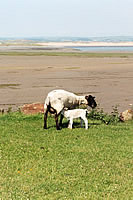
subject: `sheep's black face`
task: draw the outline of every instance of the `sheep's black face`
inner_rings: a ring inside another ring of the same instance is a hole
[[[95,97],[94,97],[91,95],[87,96],[85,96],[86,101],[87,99],[88,104],[86,104],[92,108],[94,108],[98,105],[97,104],[95,100]]]

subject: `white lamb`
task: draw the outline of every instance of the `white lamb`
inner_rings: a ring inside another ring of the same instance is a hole
[[[69,123],[68,128],[72,129],[73,121],[73,119],[81,118],[81,128],[83,125],[83,120],[85,124],[85,129],[88,129],[88,121],[86,116],[88,115],[86,114],[90,112],[86,109],[77,109],[69,110],[65,108],[64,109],[61,113],[63,116],[69,120]]]

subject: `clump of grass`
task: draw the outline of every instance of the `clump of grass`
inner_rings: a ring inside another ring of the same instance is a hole
[[[97,108],[99,109],[94,109],[90,112],[89,117],[90,118],[96,120],[100,120],[106,124],[109,125],[107,124],[112,124],[120,122],[118,108],[119,107],[115,106],[113,108],[113,112],[112,110],[111,114],[105,113],[103,109]]]
[[[7,88],[15,89],[17,86],[20,86],[20,84],[0,84],[0,88],[4,89]]]
[[[12,107],[10,107],[12,106],[8,107],[7,112],[8,114],[12,112]]]
[[[0,108],[0,113],[3,115],[5,111],[4,111],[3,107],[1,110]]]
[[[22,107],[18,107],[17,111],[18,113],[22,113],[21,108]]]

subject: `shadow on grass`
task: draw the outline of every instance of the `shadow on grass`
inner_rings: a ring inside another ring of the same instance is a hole
[[[85,128],[85,124],[83,124],[83,127],[81,127],[81,125],[80,121],[73,121],[73,129],[80,128],[84,128],[83,129]],[[100,121],[98,122],[92,122],[88,123],[88,128],[92,126],[96,126],[97,125],[98,126],[102,124]],[[68,126],[68,123],[70,122],[66,121],[63,121],[61,128],[61,129],[65,129],[66,128],[67,130]],[[49,123],[46,130],[52,129],[56,129],[56,125],[54,121],[54,124],[51,124]]]
[[[81,127],[81,126],[80,122],[73,122],[73,129],[77,128],[81,128],[85,128],[85,124],[83,124],[83,127]],[[90,126],[97,125],[101,125],[100,121],[99,123],[97,122],[91,122],[93,123],[88,123],[88,129]],[[62,126],[62,128],[68,128],[68,122],[64,122]]]

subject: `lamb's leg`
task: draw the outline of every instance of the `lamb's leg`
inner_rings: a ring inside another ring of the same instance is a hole
[[[44,114],[44,129],[47,129],[47,120],[48,110],[48,108]]]
[[[72,117],[69,122],[68,127],[70,129],[72,129],[73,121]]]
[[[81,129],[83,126],[83,119],[81,117],[80,121],[81,119]]]
[[[82,121],[83,119],[85,123],[85,128],[87,131],[88,127],[88,121],[86,117],[82,117]]]
[[[85,124],[85,128],[87,131],[88,127],[88,122],[87,118],[84,119]]]
[[[61,130],[59,125],[58,120],[59,114],[56,113],[55,116],[56,128],[57,130]]]

